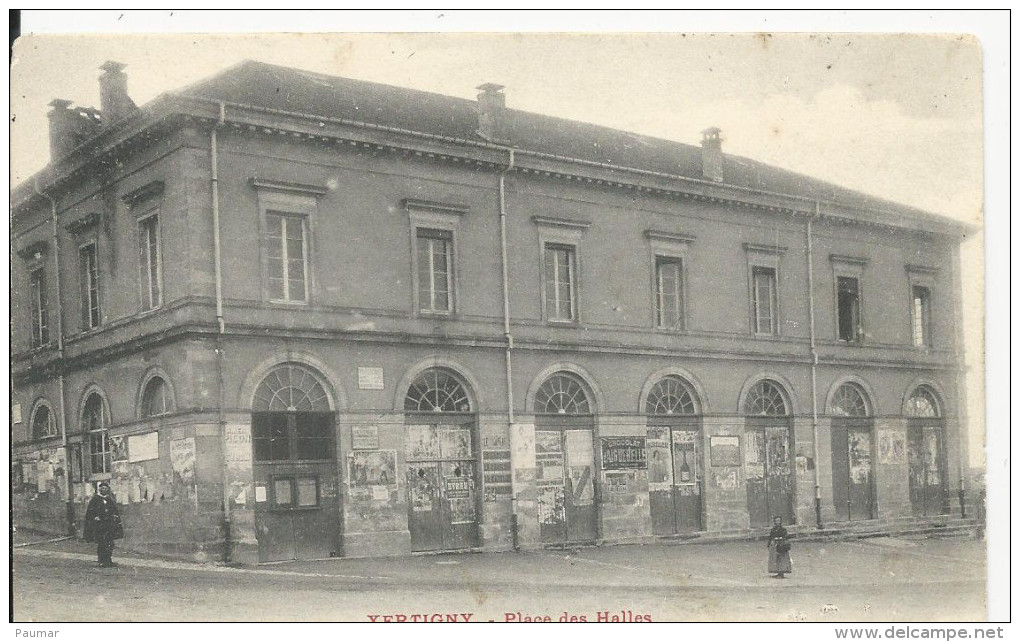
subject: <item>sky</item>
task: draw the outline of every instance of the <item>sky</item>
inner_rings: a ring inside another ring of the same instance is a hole
[[[247,59],[475,99],[477,85],[488,82],[506,85],[507,106],[698,145],[701,131],[713,125],[722,129],[723,151],[763,161],[968,223],[983,224],[982,45],[974,37],[950,35],[804,34],[707,34],[677,33],[633,34],[464,33],[175,35],[34,35],[16,43],[11,74],[11,184],[18,184],[48,163],[46,104],[55,97],[98,108],[98,67],[109,59],[126,63],[129,93],[140,106],[165,91],[175,90]],[[972,465],[984,463],[982,233],[963,243],[964,299]]]

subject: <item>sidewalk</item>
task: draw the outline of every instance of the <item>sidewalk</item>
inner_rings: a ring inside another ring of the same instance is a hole
[[[121,567],[160,568],[200,572],[350,579],[360,583],[415,584],[427,577],[429,586],[510,586],[699,587],[737,590],[766,587],[893,585],[917,579],[927,583],[971,581],[985,581],[984,544],[970,539],[951,540],[878,538],[860,541],[795,543],[793,554],[794,572],[785,580],[775,580],[766,573],[766,547],[760,542],[730,542],[687,546],[675,545],[618,546],[583,548],[570,551],[544,550],[521,552],[446,554],[386,558],[297,561],[242,567],[161,559],[136,553],[115,551],[115,560]],[[24,538],[15,544],[14,556],[51,557],[89,565],[95,562],[94,545],[75,539],[48,540]]]

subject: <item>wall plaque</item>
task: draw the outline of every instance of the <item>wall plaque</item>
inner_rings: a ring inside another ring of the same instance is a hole
[[[384,390],[384,370],[380,367],[358,367],[358,383],[359,389],[366,390]]]
[[[128,437],[127,449],[130,463],[158,459],[158,432],[150,432],[139,435],[133,435]]]
[[[379,448],[379,434],[377,425],[356,425],[352,427],[352,448],[355,450],[375,450]]]

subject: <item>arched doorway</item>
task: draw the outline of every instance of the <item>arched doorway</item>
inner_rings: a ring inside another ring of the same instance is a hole
[[[647,417],[647,454],[651,513],[653,533],[657,535],[669,535],[702,530],[703,493],[700,403],[690,383],[678,375],[667,375],[655,383],[645,399],[645,410]]]
[[[478,448],[476,415],[465,382],[453,372],[443,368],[430,368],[417,376],[409,386],[404,401],[406,440],[406,477],[408,492],[408,522],[412,551],[454,550],[477,547],[479,543]]]
[[[754,384],[744,397],[743,408],[745,419],[745,466],[748,506],[751,527],[766,527],[770,525],[774,516],[781,516],[786,524],[793,523],[793,480],[790,462],[790,433],[791,425],[789,404],[781,386],[775,381],[764,379]]]
[[[944,425],[942,405],[936,393],[927,385],[917,386],[907,401],[908,428],[907,443],[909,490],[912,512],[916,516],[925,516],[949,513],[948,495],[946,491],[946,465],[944,445]]]
[[[253,474],[255,485],[255,523],[260,562],[295,559],[320,559],[339,555],[340,515],[335,442],[335,415],[322,377],[306,366],[296,363],[288,363],[273,368],[255,389],[252,401]]]
[[[573,373],[561,371],[550,375],[536,391],[533,409],[536,415],[536,459],[538,468],[539,516],[542,543],[553,544],[594,542],[597,536],[597,517],[594,493],[594,418],[588,392],[583,381]]]
[[[865,393],[858,384],[847,382],[837,388],[830,403],[832,462],[833,501],[838,517],[849,521],[873,519],[874,515],[874,495],[872,462],[873,442],[873,421]]]

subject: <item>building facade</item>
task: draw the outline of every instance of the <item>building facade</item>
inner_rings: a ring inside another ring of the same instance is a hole
[[[139,108],[131,101],[121,65],[104,64],[100,110],[54,101],[50,114],[52,163],[12,194],[12,481],[15,523],[57,533],[77,528],[95,483],[107,478],[122,507],[128,547],[194,558],[245,562],[641,541],[692,534],[755,532],[778,514],[801,530],[836,523],[946,514],[962,506],[967,456],[960,317],[959,244],[966,229],[951,221],[721,152],[720,131],[707,130],[700,148],[507,109],[500,86],[484,85],[476,102],[248,62]]]

